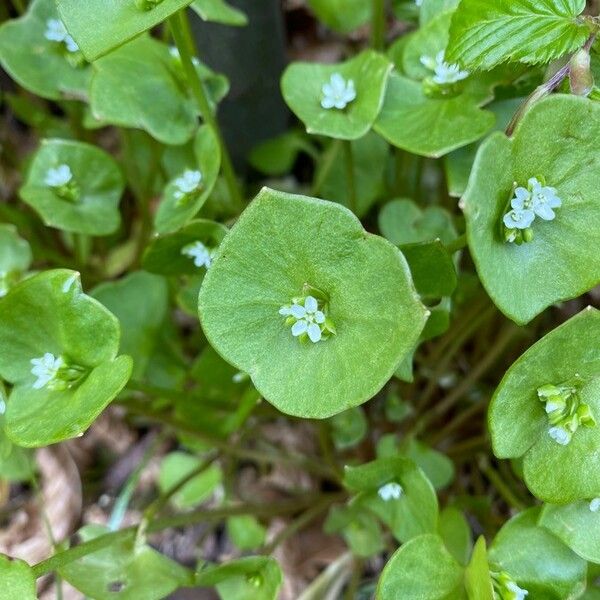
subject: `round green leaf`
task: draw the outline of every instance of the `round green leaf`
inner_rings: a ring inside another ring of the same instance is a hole
[[[36,593],[35,578],[33,572],[27,563],[21,560],[8,558],[8,556],[0,555],[0,597],[4,600],[36,600],[37,596]]]
[[[512,140],[500,133],[493,134],[479,149],[463,201],[470,249],[482,283],[498,308],[516,323],[525,324],[555,302],[576,297],[595,286],[600,280],[600,257],[596,232],[600,230],[600,194],[596,174],[600,166],[600,105],[582,97],[556,95],[534,105],[521,120]],[[533,225],[534,240],[519,246],[502,240],[500,224],[512,195],[514,182],[526,187],[531,177],[545,178],[546,185],[556,188],[562,203],[553,221],[536,220]]]
[[[44,140],[32,160],[25,183],[20,190],[20,197],[37,211],[46,225],[67,231],[92,235],[107,235],[114,232],[120,225],[120,214],[118,208],[124,185],[123,177],[118,166],[112,157],[97,147],[82,142],[53,139]],[[49,170],[57,168],[67,164],[72,174],[72,182],[76,188],[75,197],[71,199],[64,198],[53,188],[45,183]]]
[[[226,523],[227,533],[233,544],[239,549],[244,551],[258,548],[264,544],[266,537],[266,530],[253,515],[238,515],[240,516],[229,517]]]
[[[184,485],[172,498],[173,505],[181,509],[190,508],[195,506],[207,498],[221,482],[222,477],[220,468],[215,465],[211,465]],[[202,460],[195,456],[181,452],[172,452],[165,457],[161,463],[158,481],[159,487],[162,493],[166,493],[185,479],[202,464]]]
[[[600,514],[590,509],[590,501],[586,500],[562,506],[548,504],[543,506],[538,522],[541,526],[549,530],[579,556],[587,561],[600,564]]]
[[[347,33],[368,22],[371,17],[371,4],[362,0],[308,0],[309,5],[316,15],[319,20],[332,29],[341,33]]]
[[[375,515],[354,500],[343,506],[333,506],[324,525],[324,532],[328,534],[340,533],[354,555],[365,558],[371,557],[382,552],[384,547],[383,536],[379,522]]]
[[[349,140],[358,139],[368,132],[378,115],[382,105],[387,82],[392,66],[385,57],[371,50],[366,50],[342,64],[331,65],[310,63],[293,63],[284,72],[281,83],[283,97],[290,108],[306,126],[308,133],[325,135],[330,137]],[[323,95],[322,88],[334,73],[339,73],[346,81],[353,80],[357,96],[344,109],[325,109],[320,105]]]
[[[177,179],[184,174],[182,172],[165,187],[163,198],[159,206],[155,219],[155,227],[158,233],[169,233],[175,231],[183,226],[198,213],[208,198],[216,182],[219,173],[221,157],[220,145],[212,129],[205,125],[199,129],[194,142],[194,148],[196,163],[192,168],[193,171],[199,171],[202,177],[199,189],[190,197],[180,199],[176,197],[178,193]]]
[[[580,425],[567,445],[561,445],[549,436],[550,422],[536,391],[544,385],[559,385],[577,378],[583,383],[578,394],[581,402],[587,404],[596,421],[600,423],[600,355],[597,343],[600,332],[600,311],[588,308],[548,334],[523,354],[506,373],[491,401],[488,419],[494,452],[499,458],[512,458],[524,456],[524,478],[532,493],[546,502],[563,504],[600,495],[600,425],[589,427]]]
[[[452,256],[438,239],[430,242],[406,245],[401,248],[410,268],[416,289],[423,298],[440,298],[451,295],[457,286],[457,276]],[[429,320],[434,316],[433,312]]]
[[[88,60],[92,61],[157,25],[179,10],[189,5],[192,0],[156,0],[148,3],[148,11],[138,7],[136,1],[110,0],[87,0],[83,2],[76,0],[55,0],[61,17]]]
[[[54,0],[34,0],[23,17],[3,23],[0,29],[0,63],[13,79],[30,92],[52,100],[71,98],[86,99],[91,68],[83,64],[77,65],[78,53],[69,53],[63,42],[58,42],[47,39],[45,35],[48,28],[48,20],[59,19]]]
[[[307,133],[299,130],[293,129],[276,137],[269,139],[260,143],[254,147],[248,156],[248,160],[251,166],[262,173],[272,176],[282,176],[288,173],[293,167],[299,154],[303,152],[316,159],[319,156],[314,147],[308,139]]]
[[[425,534],[409,541],[393,554],[382,572],[377,588],[376,600],[396,600],[400,598],[426,600],[466,600],[463,584],[463,569],[451,555],[445,547],[441,538],[433,534]]]
[[[145,252],[143,259],[143,267],[151,272],[166,275],[188,274],[193,275],[201,273],[205,270],[206,266],[197,266],[194,261],[194,257],[187,254],[182,250],[197,242],[201,242],[207,249],[212,250],[216,249],[228,231],[224,225],[208,220],[199,219],[191,222],[175,233],[160,235],[153,240]]]
[[[530,598],[542,598],[546,600],[562,600],[566,598],[576,598],[585,590],[586,562],[580,558],[551,533],[537,525],[540,508],[531,508],[517,515],[501,528],[489,550],[488,556],[491,569],[506,571],[520,587],[527,590]]]
[[[0,377],[14,385],[8,403],[6,414],[6,431],[13,441],[23,446],[43,446],[76,436],[83,432],[125,385],[131,373],[131,359],[126,356],[117,357],[119,341],[119,328],[117,319],[99,303],[82,292],[78,273],[66,270],[53,270],[36,275],[20,283],[4,298],[0,299]],[[35,389],[36,375],[32,373],[32,359],[43,357],[47,352],[81,368],[82,375],[74,384],[64,389],[52,389],[47,385]]]
[[[190,573],[177,563],[156,551],[149,546],[135,543],[134,535],[124,540],[117,541],[108,547],[85,556],[62,567],[59,571],[62,577],[80,592],[95,600],[141,600],[159,600],[165,598],[178,587],[191,585],[192,577]],[[99,525],[88,525],[79,530],[78,535],[85,542],[111,532],[107,528]]]
[[[196,131],[198,113],[196,105],[189,93],[179,56],[171,54],[169,47],[148,36],[142,36],[95,62],[90,91],[91,108],[95,118],[105,123],[144,130],[161,143],[177,145],[190,140]],[[196,68],[209,96],[216,102],[227,93],[228,85],[225,79],[199,63]]]
[[[282,575],[281,570],[276,560],[270,557],[245,557],[219,566],[209,567],[199,572],[196,576],[196,583],[200,586],[215,586],[222,600],[267,600],[276,600],[282,581]]]
[[[452,506],[449,506],[440,512],[439,518],[438,531],[443,540],[446,547],[452,555],[460,564],[465,565],[469,562],[469,558],[471,554],[472,544],[471,529],[462,511]]]
[[[353,407],[332,417],[330,422],[331,424],[331,434],[335,447],[339,450],[344,450],[358,445],[364,438],[368,430],[368,423],[364,411],[361,407]]]
[[[29,268],[32,261],[32,254],[31,249],[27,241],[19,237],[16,229],[13,225],[7,224],[0,224],[0,297],[5,296],[14,285],[19,281],[21,277]]]
[[[121,326],[120,351],[132,357],[134,367],[132,375],[133,379],[141,379],[146,371],[151,357],[159,340],[158,338],[167,313],[168,303],[168,284],[163,278],[142,271],[134,272],[115,282],[106,282],[93,289],[92,296],[99,301],[118,318]]]
[[[437,532],[438,522],[438,507],[437,498],[432,485],[422,471],[410,460],[400,457],[381,458],[367,464],[356,467],[345,467],[344,483],[349,489],[360,493],[356,500],[358,506],[367,508],[382,520],[390,528],[397,539],[402,542],[425,533]],[[385,486],[390,485],[399,485],[402,489],[399,498],[386,498],[384,494]]]
[[[273,191],[265,188],[245,211],[221,244],[214,263],[206,275],[199,297],[199,312],[204,331],[214,348],[229,362],[250,375],[260,393],[283,412],[304,417],[324,418],[365,402],[375,394],[391,376],[401,360],[414,345],[423,327],[427,312],[418,300],[404,258],[396,248],[385,240],[366,232],[353,214],[338,204]],[[305,292],[307,284],[320,292],[327,301],[329,319],[338,333],[316,343],[304,343],[294,336],[278,310]]]
[[[442,489],[448,486],[454,480],[455,471],[453,462],[444,454],[428,446],[424,443],[413,438],[409,438],[400,445],[400,452],[405,455],[417,465],[425,474],[427,478],[436,489]]]

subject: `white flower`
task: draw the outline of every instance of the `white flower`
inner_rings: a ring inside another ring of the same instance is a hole
[[[181,250],[181,254],[193,259],[195,266],[200,267],[204,266],[208,269],[211,265],[216,250],[209,248],[200,241],[196,241],[185,246]]]
[[[403,493],[403,489],[401,485],[395,482],[391,482],[386,484],[379,488],[377,493],[381,499],[385,501],[396,500],[400,499]]]
[[[313,343],[320,341],[322,337],[322,330],[320,326],[326,321],[325,314],[319,309],[317,300],[311,296],[307,296],[303,305],[295,303],[289,306],[284,306],[279,309],[279,315],[292,317],[297,320],[292,327],[292,336],[297,337],[306,334]]]
[[[2,399],[0,399],[0,415],[1,415],[5,414],[6,410],[6,404],[4,400]]]
[[[64,365],[63,357],[56,357],[50,353],[45,353],[42,357],[31,359],[32,368],[31,373],[37,378],[32,387],[35,389],[40,389],[46,386],[47,384],[56,379],[58,372]]]
[[[532,208],[536,215],[543,219],[548,221],[554,219],[556,215],[552,209],[562,206],[562,200],[557,196],[557,192],[556,188],[544,186],[534,177],[529,179],[528,183],[531,193]]]
[[[356,98],[356,92],[353,79],[346,81],[342,75],[338,73],[331,74],[330,81],[322,85],[322,92],[323,96],[321,102],[321,106],[326,109],[336,108],[343,109]]]
[[[535,218],[535,214],[532,210],[526,209],[513,209],[503,216],[503,224],[509,229],[526,229],[531,226]]]
[[[600,512],[600,497],[596,497],[591,500],[589,504],[589,509],[590,511],[595,513]]]
[[[45,38],[51,41],[58,42],[58,43],[63,42],[69,52],[75,52],[79,51],[79,47],[72,37],[67,31],[62,21],[58,19],[48,19],[46,22],[46,30],[44,34]]]
[[[175,199],[180,199],[189,194],[196,192],[200,187],[202,179],[202,173],[197,170],[192,170],[186,169],[182,175],[174,180],[174,184],[177,188],[174,194]]]
[[[441,50],[436,56],[435,59],[425,55],[421,56],[420,61],[425,67],[434,72],[433,81],[440,85],[452,84],[465,79],[470,76],[470,72],[465,70],[461,70],[458,64],[448,64],[445,60],[445,51]]]
[[[571,432],[565,428],[561,426],[552,426],[548,431],[549,436],[559,444],[564,446],[569,444],[572,436]]]
[[[417,7],[421,7],[423,3],[423,0],[415,0],[415,3]]]
[[[44,183],[50,187],[60,187],[69,183],[73,177],[70,167],[66,164],[62,164],[57,167],[48,169],[45,176]]]
[[[513,593],[512,600],[525,600],[525,598],[529,593],[526,589],[520,588],[514,581],[508,581],[505,586],[507,590]]]

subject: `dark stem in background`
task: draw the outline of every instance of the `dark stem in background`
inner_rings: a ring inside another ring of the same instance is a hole
[[[372,14],[371,37],[371,46],[378,51],[383,51],[385,47],[386,12],[386,0],[372,0]]]
[[[352,143],[350,140],[344,140],[343,143],[346,174],[348,194],[348,200],[350,209],[356,214],[357,212],[357,199],[355,175],[353,152]]]

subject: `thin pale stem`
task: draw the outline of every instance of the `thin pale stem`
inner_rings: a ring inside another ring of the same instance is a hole
[[[456,252],[461,250],[467,246],[467,237],[465,233],[446,245],[447,251],[452,254]]]
[[[516,496],[498,473],[491,467],[486,458],[481,458],[478,463],[480,469],[486,477],[506,502],[513,508],[519,511],[525,510],[526,506]]]
[[[352,143],[350,140],[345,140],[343,143],[347,185],[349,206],[356,215],[357,209],[357,198],[355,174],[354,161]]]

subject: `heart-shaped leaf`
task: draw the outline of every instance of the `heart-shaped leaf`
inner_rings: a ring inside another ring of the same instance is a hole
[[[264,397],[284,412],[305,417],[325,418],[368,400],[385,384],[402,358],[414,345],[424,325],[426,311],[417,299],[404,258],[398,250],[386,240],[367,233],[353,214],[338,204],[274,191],[264,188],[223,241],[212,266],[205,277],[199,300],[199,312],[204,331],[213,346],[229,362],[248,374]],[[306,337],[309,333],[314,337],[315,344]]]
[[[213,131],[209,126],[205,125],[199,129],[194,142],[194,150],[196,163],[192,168],[187,168],[178,174],[166,187],[155,218],[155,227],[158,233],[169,233],[175,231],[183,226],[195,216],[205,203],[214,187],[219,173],[221,157],[220,145]]]
[[[104,123],[145,130],[159,142],[178,145],[190,140],[196,131],[198,110],[194,101],[187,90],[180,57],[176,51],[148,36],[142,36],[95,62],[90,91],[90,101],[94,117]],[[199,62],[195,67],[212,101],[217,102],[227,93],[228,85],[225,78],[216,74]]]
[[[545,411],[562,407],[550,405],[555,400],[562,406],[563,398],[568,408],[574,411],[580,406],[587,406],[594,419],[600,424],[600,351],[596,342],[600,333],[600,311],[588,308],[548,334],[526,351],[508,370],[491,400],[489,414],[489,424],[494,452],[499,458],[514,458],[524,456],[524,475],[526,483],[534,495],[548,502],[562,504],[600,495],[600,426],[583,423],[576,424],[570,440],[557,436],[556,428],[565,426],[564,419],[553,419],[554,415]],[[546,396],[547,385],[560,388],[557,399]]]
[[[119,0],[88,0],[84,3],[77,0],[56,0],[59,12],[68,30],[79,45],[87,59],[92,61],[159,24],[171,15],[190,4],[192,0]]]
[[[25,561],[10,558],[0,554],[0,595],[3,600],[36,600],[37,597],[36,593],[35,578],[31,569]]]
[[[46,225],[67,231],[99,236],[111,234],[119,227],[120,221],[119,204],[124,186],[123,176],[117,164],[111,156],[97,147],[81,142],[66,140],[51,139],[44,140],[32,160],[25,183],[20,190],[20,195],[23,200],[38,212]]]
[[[248,17],[240,10],[231,6],[223,0],[193,0],[190,6],[204,21],[213,22],[231,26],[245,26],[248,22]]]
[[[331,65],[311,63],[294,63],[287,68],[283,75],[281,83],[283,97],[290,108],[305,125],[308,133],[325,135],[330,137],[347,140],[358,139],[367,133],[373,124],[382,106],[387,82],[392,66],[385,57],[371,50],[366,50],[342,64]],[[340,95],[340,108],[333,106],[326,108],[328,100],[334,101]]]
[[[118,597],[124,600],[132,600],[142,598],[146,600],[159,600],[166,597],[178,587],[191,585],[193,577],[186,569],[147,545],[136,543],[133,536],[121,541],[117,541],[108,547],[85,556],[62,567],[59,571],[62,577],[79,591],[95,600],[113,600]],[[88,525],[79,530],[78,534],[84,543],[110,532],[107,528],[100,525]]]
[[[339,450],[345,450],[356,446],[363,440],[367,433],[368,429],[368,423],[364,411],[361,407],[353,407],[343,412],[333,416],[330,421],[331,427],[331,436],[335,446]]]
[[[503,526],[491,545],[488,556],[490,565],[494,571],[505,571],[517,585],[528,592],[529,598],[542,598],[549,600],[560,600],[566,598],[577,598],[585,588],[586,562],[575,554],[556,537],[536,523],[541,509],[538,507],[527,510],[515,516]]]
[[[519,325],[526,323],[553,303],[575,297],[594,287],[600,280],[600,257],[596,232],[600,231],[600,194],[596,174],[600,166],[600,105],[584,98],[556,95],[534,105],[526,114],[511,139],[500,133],[493,134],[482,145],[477,155],[467,190],[463,199],[469,246],[482,283],[498,308]],[[503,219],[510,209],[515,183],[524,189],[532,177],[554,189],[561,202],[552,221],[536,218],[531,227],[534,237],[532,241],[520,245],[506,241],[502,231]]]
[[[590,501],[581,501],[563,506],[553,505],[544,505],[540,514],[538,524],[549,530],[579,556],[587,561],[600,564],[600,515],[598,511],[598,501],[594,499]]]
[[[117,357],[119,342],[119,327],[117,319],[98,302],[82,292],[78,273],[66,270],[53,270],[44,272],[25,280],[12,289],[10,294],[0,300],[0,377],[13,384],[6,413],[6,430],[13,441],[25,447],[43,446],[76,436],[85,431],[100,413],[125,385],[131,373],[132,361],[128,356]]]
[[[160,235],[153,240],[144,254],[143,263],[144,268],[151,272],[166,275],[176,275],[183,274],[196,275],[204,272],[211,265],[218,246],[223,239],[228,230],[225,226],[217,222],[199,219],[191,222],[175,233]]]
[[[494,114],[479,107],[491,100],[491,79],[460,70],[458,65],[448,65],[444,56],[452,12],[447,12],[435,18],[402,43],[401,66],[404,74],[394,73],[390,78],[383,107],[373,128],[393,145],[418,155],[438,157],[478,139],[491,129],[495,121]]]
[[[266,537],[266,530],[253,515],[241,515],[227,518],[226,527],[227,533],[232,542],[238,549],[243,551],[252,550],[258,548],[264,544]]]
[[[250,598],[254,600],[276,600],[282,581],[282,574],[278,563],[272,557],[246,557],[215,567],[209,567],[199,572],[196,576],[196,583],[200,586],[215,586],[222,600],[246,600]]]
[[[378,516],[380,520],[388,526],[399,541],[403,542],[425,533],[433,533],[437,531],[438,521],[438,507],[437,498],[432,485],[422,471],[410,460],[401,457],[379,458],[370,463],[355,467],[346,467],[344,481],[345,486],[355,492],[360,492],[356,499],[356,505],[369,510]]]
[[[450,555],[439,535],[426,534],[415,538],[404,544],[395,552],[387,563],[379,579],[376,595],[377,600],[396,600],[400,598],[420,598],[428,600],[466,600],[463,583],[463,567]]]
[[[436,240],[431,242],[406,245],[401,247],[411,270],[416,289],[423,298],[441,298],[452,294],[457,284],[457,276],[452,257],[440,241]]]
[[[71,98],[86,98],[91,71],[61,22],[53,0],[34,0],[23,17],[3,23],[0,29],[0,63],[13,79],[30,92],[52,100]]]

